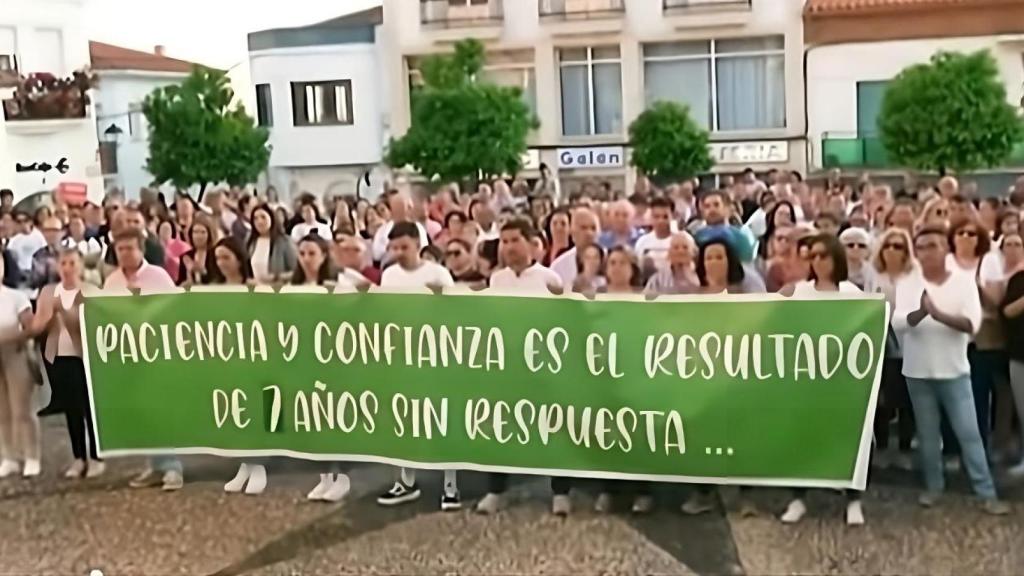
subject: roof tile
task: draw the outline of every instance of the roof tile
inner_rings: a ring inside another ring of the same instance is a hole
[[[185,61],[167,57],[152,53],[133,50],[117,46],[94,41],[90,41],[90,53],[93,70],[125,70],[159,72],[188,73],[195,64]]]

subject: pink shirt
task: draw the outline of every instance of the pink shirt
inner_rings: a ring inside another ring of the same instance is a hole
[[[122,289],[137,288],[147,292],[157,292],[176,289],[175,285],[168,273],[163,268],[144,262],[131,278],[126,278],[123,269],[119,268],[112,273],[106,280],[104,284],[104,289]]]

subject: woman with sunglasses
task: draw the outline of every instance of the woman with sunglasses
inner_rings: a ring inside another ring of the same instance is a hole
[[[460,238],[454,238],[448,241],[444,252],[443,265],[449,270],[456,285],[476,285],[487,280],[477,269],[472,249],[466,241]]]
[[[848,280],[862,290],[872,274],[872,269],[868,262],[870,254],[871,239],[869,234],[866,230],[856,227],[850,227],[843,231],[838,237],[844,248],[847,260]]]
[[[793,296],[808,299],[816,298],[822,293],[839,293],[854,294],[862,292],[859,288],[848,280],[847,258],[844,247],[835,237],[828,235],[819,235],[810,240],[810,273],[807,280],[796,283],[792,291]],[[794,489],[793,497],[780,519],[783,523],[792,524],[800,522],[807,512],[805,501],[806,489]],[[851,526],[864,525],[864,518],[860,492],[847,489],[846,523]]]
[[[976,218],[971,216],[956,219],[950,226],[948,237],[950,252],[947,257],[947,265],[949,269],[962,271],[973,276],[977,276],[982,258],[989,252],[991,244],[991,237],[982,227]]]
[[[912,468],[912,442],[915,430],[912,408],[905,380],[902,374],[903,355],[898,335],[890,327],[887,338],[880,393],[874,425],[875,442],[875,463],[882,469],[891,462],[901,469],[908,470]],[[902,228],[890,228],[883,232],[878,241],[879,248],[871,261],[873,272],[868,279],[865,292],[883,294],[891,311],[894,307],[897,287],[901,282],[915,272],[916,265],[910,250],[912,242],[909,234]],[[894,415],[897,419],[898,441],[898,452],[894,455],[888,454],[890,423]]]
[[[769,239],[769,258],[765,275],[765,280],[767,292],[774,293],[786,286],[806,278],[807,274],[806,263],[802,261],[798,252],[797,242],[798,232],[795,228],[786,226],[775,229]]]

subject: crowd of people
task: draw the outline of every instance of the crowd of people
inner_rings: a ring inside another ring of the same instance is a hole
[[[1024,253],[1019,215],[1024,199],[1024,177],[1007,196],[978,198],[975,190],[951,177],[897,189],[868,179],[850,180],[835,172],[812,184],[796,173],[773,172],[759,176],[750,169],[705,191],[696,180],[657,186],[642,177],[628,198],[605,183],[585,182],[563,197],[561,186],[546,178],[532,188],[523,180],[483,182],[470,191],[453,184],[430,187],[399,183],[378,200],[300,196],[289,205],[277,201],[275,191],[213,190],[199,202],[181,193],[168,204],[161,193],[146,190],[133,202],[114,192],[99,205],[40,207],[32,215],[13,209],[11,191],[0,191],[3,286],[0,290],[0,477],[40,475],[39,427],[32,400],[37,383],[29,359],[37,354],[54,393],[49,411],[64,412],[73,452],[67,478],[96,477],[105,471],[95,449],[77,314],[84,285],[155,290],[177,286],[254,285],[299,291],[311,286],[443,289],[457,284],[536,292],[703,294],[774,292],[809,299],[826,292],[883,294],[892,311],[874,430],[873,467],[918,468],[925,484],[918,503],[935,507],[944,490],[946,473],[964,468],[985,512],[1006,515],[1010,508],[998,499],[994,477],[1024,478]],[[648,483],[603,482],[595,507],[608,512],[616,499],[631,498],[633,513],[647,513],[655,506]],[[180,459],[160,456],[130,484],[180,490],[185,479]],[[308,499],[335,503],[349,494],[350,480],[337,465],[326,465]],[[244,461],[224,490],[259,495],[268,484],[265,460]],[[377,500],[382,505],[398,505],[421,497],[414,469],[401,469],[393,486]],[[494,474],[475,510],[493,515],[506,505],[507,476]],[[552,478],[552,513],[570,514],[572,478]],[[712,487],[700,487],[681,506],[685,514],[700,514],[713,509]],[[794,490],[780,521],[796,524],[808,513],[804,491]],[[442,510],[461,508],[455,470],[444,474]],[[865,522],[859,491],[847,491],[846,522],[856,526]],[[757,512],[745,499],[750,490],[741,490],[744,511]]]

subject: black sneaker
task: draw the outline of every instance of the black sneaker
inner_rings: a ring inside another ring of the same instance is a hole
[[[392,488],[377,498],[378,504],[384,506],[393,506],[417,500],[421,494],[420,490],[415,484],[407,486],[398,480]]]
[[[459,493],[456,491],[453,495],[446,494],[442,495],[441,502],[441,511],[457,511],[461,509],[461,501]]]

